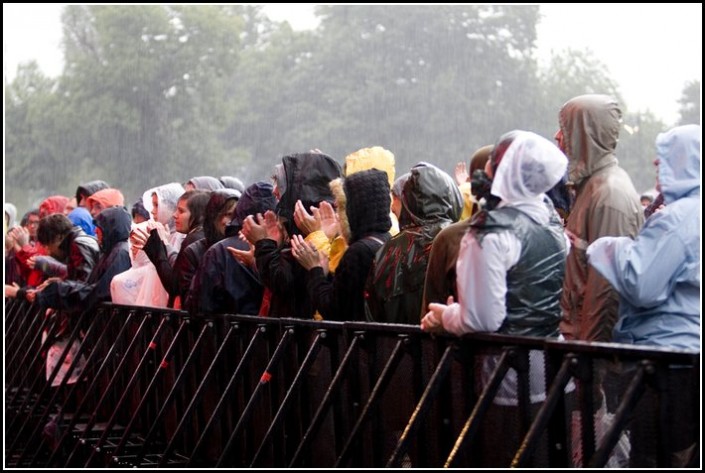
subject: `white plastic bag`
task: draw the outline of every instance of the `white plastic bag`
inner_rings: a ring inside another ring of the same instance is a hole
[[[47,352],[45,377],[48,381],[51,374],[57,365],[61,355],[68,345],[68,339],[57,339],[49,348]],[[65,359],[64,359],[57,375],[51,383],[52,387],[56,387],[60,385],[67,374],[69,369],[79,350],[80,344],[79,340],[74,340]],[[71,374],[67,384],[74,384],[79,380],[86,365],[86,357],[81,354],[81,358]],[[43,334],[43,342],[46,337],[46,331]]]
[[[628,468],[629,466],[631,445],[630,444],[629,433],[626,429],[621,435],[604,466],[607,468]],[[573,467],[585,467],[582,449],[581,432],[581,411],[573,411],[571,418],[571,438]],[[614,414],[607,412],[606,406],[603,404],[594,415],[596,444],[599,446],[605,434],[611,427],[614,421]]]

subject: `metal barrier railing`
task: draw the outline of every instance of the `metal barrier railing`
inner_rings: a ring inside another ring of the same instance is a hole
[[[181,311],[104,304],[93,313],[84,313],[70,335],[62,335],[66,348],[59,356],[56,368],[47,374],[43,360],[59,329],[56,322],[23,301],[5,301],[5,467],[508,467],[697,466],[700,441],[700,353],[474,333],[462,338],[429,335],[412,326],[362,323],[322,322],[242,316],[194,318]],[[70,373],[83,362],[85,366],[78,381],[69,385],[69,375],[59,376],[60,365]],[[81,342],[71,351],[74,340]]]

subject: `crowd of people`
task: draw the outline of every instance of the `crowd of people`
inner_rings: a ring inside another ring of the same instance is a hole
[[[659,135],[656,144],[658,206],[645,209],[629,177],[617,161],[621,110],[614,99],[600,94],[571,98],[560,110],[555,143],[531,132],[514,129],[476,152],[468,164],[458,163],[454,178],[428,161],[421,161],[397,179],[393,152],[378,146],[358,150],[345,158],[344,166],[318,150],[285,156],[273,170],[272,181],[244,185],[238,178],[201,176],[153,187],[127,211],[121,191],[100,180],[79,184],[74,197],[50,196],[15,225],[16,209],[5,203],[5,298],[25,298],[64,318],[68,327],[75,316],[103,302],[179,308],[194,314],[246,314],[275,317],[419,324],[424,331],[457,334],[482,332],[700,350],[700,125],[679,126]],[[542,370],[541,360],[532,358],[532,369]]]

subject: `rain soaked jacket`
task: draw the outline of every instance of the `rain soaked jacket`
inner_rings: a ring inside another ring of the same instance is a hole
[[[629,176],[619,165],[614,153],[618,141],[621,113],[615,100],[603,95],[586,95],[574,98],[565,104],[559,114],[560,127],[563,133],[565,151],[569,161],[569,178],[576,188],[576,199],[566,224],[566,231],[571,241],[571,249],[568,255],[561,305],[563,314],[560,331],[569,339],[607,342],[612,341],[612,330],[617,319],[618,307],[618,296],[606,279],[587,264],[586,251],[588,245],[603,236],[636,236],[643,222],[643,209],[638,195]]]
[[[102,301],[110,301],[110,283],[114,276],[127,270],[131,267],[128,240],[132,220],[130,215],[123,207],[112,207],[101,212],[96,218],[96,226],[102,230],[103,236],[101,247],[101,252],[95,267],[86,280],[68,280],[51,284],[42,291],[37,293],[37,301],[43,306],[65,310],[67,314],[79,313],[85,310],[89,310]]]
[[[308,272],[308,294],[316,310],[327,320],[365,320],[364,297],[365,282],[376,253],[384,242],[388,241],[391,224],[388,210],[391,204],[390,192],[386,174],[376,168],[354,173],[344,179],[337,179],[329,184],[336,198],[337,210],[343,235],[349,245],[342,257],[334,275],[325,276],[322,267],[311,268]]]
[[[587,251],[590,264],[611,283],[620,296],[619,319],[614,330],[614,342],[661,346],[671,348],[700,350],[700,230],[701,226],[700,165],[700,125],[685,125],[659,135],[656,141],[659,164],[659,181],[666,205],[662,210],[652,215],[634,240],[627,237],[603,237],[591,244]]]
[[[275,209],[276,203],[271,183],[258,182],[248,187],[242,195],[235,210],[234,219],[226,229],[226,238],[214,244],[206,251],[203,260],[194,277],[191,289],[194,300],[189,309],[198,313],[243,314],[254,315],[258,314],[262,302],[263,288],[256,269],[243,265],[227,251],[228,246],[247,251],[250,247],[238,237],[244,220],[249,216]]]
[[[255,243],[255,253],[256,263],[262,282],[271,292],[269,316],[280,317],[311,318],[315,312],[309,299],[306,284],[307,271],[295,261],[288,245],[278,246],[274,240],[266,238]],[[306,209],[318,205],[324,200],[333,203],[334,199],[329,186],[330,182],[343,174],[339,164],[330,157],[320,153],[303,153],[284,156],[282,160],[286,181],[284,193],[277,205],[276,211],[289,236],[300,233],[294,222],[293,215],[296,202],[300,199]]]
[[[401,232],[384,245],[378,252],[370,272],[367,287],[366,311],[368,320],[389,323],[419,324],[428,257],[433,239],[441,229],[458,220],[463,208],[463,198],[456,184],[448,174],[431,164],[422,162],[413,167],[402,191],[402,207],[400,221]]]

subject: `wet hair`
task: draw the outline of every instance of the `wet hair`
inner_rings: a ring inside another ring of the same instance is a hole
[[[40,220],[37,231],[37,241],[43,245],[47,245],[54,242],[58,238],[62,239],[72,231],[73,224],[64,214],[52,214],[45,217]]]
[[[36,208],[30,210],[25,213],[20,221],[20,225],[24,227],[26,227],[28,223],[29,219],[31,215],[39,216],[39,210],[40,209]]]
[[[492,173],[492,179],[494,179],[498,167],[504,155],[511,144],[518,135],[518,131],[514,130],[501,135],[489,156],[489,160]]]
[[[207,191],[200,189],[194,189],[184,193],[179,200],[186,200],[186,205],[190,214],[188,225],[189,232],[196,227],[203,224],[205,214],[205,210],[210,198],[211,191]]]

